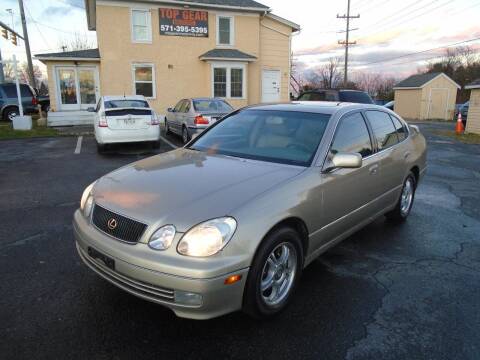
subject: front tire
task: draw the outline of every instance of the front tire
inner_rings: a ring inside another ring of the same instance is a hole
[[[301,239],[298,233],[290,227],[283,227],[275,230],[268,235],[262,243],[259,248],[250,269],[244,293],[243,302],[243,311],[251,316],[255,318],[269,318],[281,312],[288,304],[294,292],[302,274],[303,264],[303,249]]]
[[[106,144],[101,144],[97,143],[97,152],[100,154],[104,154],[106,150]]]
[[[386,217],[390,220],[397,222],[401,222],[405,221],[408,217],[411,211],[413,204],[415,195],[416,187],[416,179],[413,173],[410,173],[405,180],[402,189],[401,195],[394,209],[386,214]]]
[[[190,140],[190,136],[186,127],[184,126],[182,130],[182,138],[183,144],[189,143],[187,142]]]

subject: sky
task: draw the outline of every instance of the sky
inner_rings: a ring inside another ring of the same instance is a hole
[[[480,0],[351,0],[351,15],[360,15],[360,18],[351,20],[351,28],[356,30],[351,32],[351,41],[357,41],[357,45],[350,46],[350,72],[365,72],[382,73],[399,79],[415,72],[426,65],[427,61],[442,54],[445,46],[477,38],[478,40],[458,45],[469,45],[476,50],[480,50]],[[344,57],[344,48],[336,42],[344,38],[345,20],[335,17],[346,13],[347,0],[258,0],[267,5],[278,15],[299,24],[302,28],[301,32],[293,37],[292,46],[294,57],[299,69],[314,69],[323,64],[329,57]],[[78,34],[88,38],[92,44],[95,40],[95,33],[87,30],[86,20],[83,0],[24,0],[32,53],[40,53],[60,51],[60,43],[70,41]],[[13,27],[21,33],[18,4],[17,0],[2,0],[0,7],[0,20],[8,25],[12,25],[12,17],[6,10],[13,9]],[[23,43],[17,48],[0,37],[0,46],[3,58],[8,58],[15,53],[20,59],[25,59]],[[426,50],[431,50],[415,55],[410,54]]]

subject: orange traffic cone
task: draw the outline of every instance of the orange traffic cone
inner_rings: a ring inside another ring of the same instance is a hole
[[[464,128],[462,120],[461,112],[459,112],[458,115],[456,126],[456,130],[455,130],[457,135],[459,135],[463,134],[464,130]]]

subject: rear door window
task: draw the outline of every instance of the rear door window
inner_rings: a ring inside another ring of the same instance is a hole
[[[397,134],[399,141],[400,142],[404,140],[408,135],[406,128],[402,122],[394,116],[390,115],[396,129]]]
[[[356,114],[349,115],[340,120],[331,149],[331,154],[342,153],[360,153],[364,157],[371,155],[373,153],[373,149],[368,129],[362,115],[359,113],[354,113]]]
[[[373,132],[377,142],[378,150],[383,150],[388,148],[398,143],[398,138],[396,130],[390,117],[387,113],[380,111],[366,111],[366,115],[369,122],[373,130]]]

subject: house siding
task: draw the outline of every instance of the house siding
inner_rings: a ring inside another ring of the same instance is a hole
[[[281,100],[285,101],[289,100],[290,68],[290,53],[291,29],[287,26],[268,18],[263,18],[261,22],[260,33],[260,43],[261,53],[260,64],[262,69],[271,70],[280,70],[281,74]],[[259,78],[260,84],[258,88],[260,92],[257,102],[261,101],[261,83],[262,75],[260,74]]]
[[[480,89],[472,89],[471,92],[469,108],[467,119],[466,132],[480,134]]]
[[[97,32],[98,44],[101,56],[100,79],[103,95],[113,95],[132,94],[134,85],[132,67],[133,63],[152,63],[155,69],[156,97],[150,100],[151,105],[160,113],[165,113],[166,109],[174,105],[182,98],[212,96],[211,62],[199,60],[199,56],[216,47],[216,18],[219,14],[234,15],[234,43],[233,48],[257,57],[256,61],[246,64],[247,88],[243,99],[227,99],[235,108],[261,102],[261,68],[272,68],[281,70],[282,76],[281,101],[288,101],[290,36],[292,29],[276,21],[261,18],[258,14],[235,12],[225,12],[209,11],[209,38],[201,38],[170,36],[161,36],[159,32],[159,22],[158,5],[148,5],[151,13],[152,27],[152,44],[134,44],[131,39],[130,17],[130,6],[115,6],[102,4],[97,5]],[[265,24],[286,34],[286,36],[260,25]],[[144,9],[147,5],[138,5]],[[131,7],[138,8],[133,3]]]

